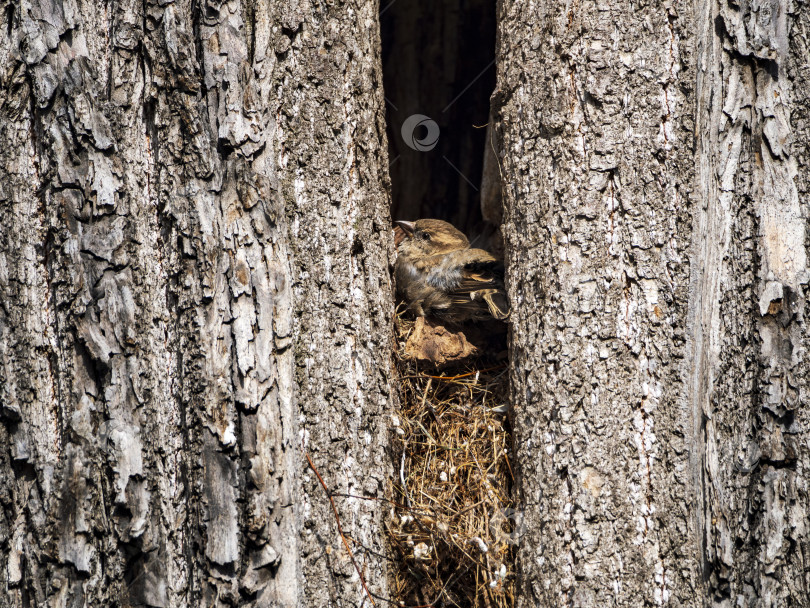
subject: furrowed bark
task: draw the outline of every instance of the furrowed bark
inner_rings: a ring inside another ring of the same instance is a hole
[[[805,10],[780,3],[621,6],[598,2],[572,4],[503,2],[500,7],[498,87],[493,97],[504,179],[505,233],[510,295],[514,308],[511,353],[517,453],[525,533],[517,567],[522,590],[518,605],[625,606],[654,605],[781,606],[806,604],[806,440],[802,400],[807,390],[805,349],[806,209],[800,202],[806,179],[804,138],[792,134],[806,132]]]
[[[0,605],[294,606],[362,603],[365,595],[338,536],[329,501],[305,464],[308,451],[333,489],[372,498],[383,494],[385,437],[381,414],[390,407],[390,243],[378,29],[375,5],[350,3],[321,10],[289,2],[254,3],[129,2],[107,5],[70,1],[8,5],[2,39],[0,203],[7,221],[0,233],[0,441],[6,447],[0,456],[0,570],[8,574]],[[373,500],[337,500],[342,523],[373,592],[386,594],[379,503]]]
[[[0,606],[314,606],[370,604],[342,542],[348,542],[372,594],[387,597],[381,517],[386,476],[385,414],[391,407],[389,194],[377,3],[324,4],[230,0],[222,3],[43,1],[5,5],[0,45],[0,208],[5,218],[0,237],[0,570],[5,575]],[[648,5],[512,1],[499,3],[498,86],[492,99],[493,146],[488,168],[502,185],[508,284],[512,306],[511,357],[520,543],[519,606],[798,606],[807,605],[808,421],[807,306],[808,7],[785,0]],[[332,493],[345,539],[308,457]],[[454,53],[448,60],[463,74],[471,66]],[[416,78],[414,55],[408,50],[407,84]],[[390,23],[399,40],[408,35],[404,20]],[[442,28],[439,20],[414,38]]]
[[[693,333],[689,397],[694,416],[696,448],[693,463],[699,497],[700,546],[711,605],[791,606],[807,603],[807,418],[800,404],[807,401],[806,318],[807,305],[806,204],[800,205],[798,185],[806,181],[807,169],[796,162],[806,155],[806,138],[796,137],[792,111],[806,113],[807,75],[801,66],[808,55],[803,33],[808,24],[806,7],[796,12],[787,1],[746,5],[702,3],[698,7],[701,24],[697,41],[701,69],[698,73],[697,144],[701,206],[696,211],[695,256],[704,263],[693,265],[692,319]]]

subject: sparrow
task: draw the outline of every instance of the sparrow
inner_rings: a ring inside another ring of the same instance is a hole
[[[409,309],[417,316],[432,316],[455,323],[493,319],[504,320],[508,318],[510,309],[503,281],[503,264],[487,251],[471,247],[466,236],[449,223],[434,219],[423,219],[414,222],[400,221],[396,222],[403,232],[398,239],[395,273],[398,294],[406,300]]]

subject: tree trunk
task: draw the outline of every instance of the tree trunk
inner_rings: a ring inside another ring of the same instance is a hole
[[[501,150],[509,292],[514,308],[511,342],[515,444],[524,514],[518,568],[520,606],[796,606],[808,604],[808,449],[806,321],[807,113],[807,6],[783,2],[654,4],[526,2],[518,0],[499,5],[498,86],[493,99]]]
[[[318,606],[370,604],[367,593],[388,597],[382,519],[388,474],[386,428],[392,393],[389,186],[377,3],[350,2],[317,8],[296,0],[95,4],[82,0],[7,3],[0,45],[0,207],[6,219],[0,234],[0,557],[5,583],[0,606]],[[799,606],[808,604],[808,411],[806,228],[809,154],[808,7],[783,0],[653,5],[504,0],[499,4],[498,79],[491,109],[499,152],[486,172],[501,179],[509,289],[512,302],[511,369],[517,470],[519,606]],[[421,5],[390,22],[392,71],[403,51],[402,82],[387,74],[404,116],[425,111],[445,128],[437,170],[420,151],[397,167],[399,209],[425,208],[474,226],[478,196],[461,182],[481,174],[471,152],[487,134],[468,131],[470,112],[441,118],[459,78],[486,87],[485,52],[463,50],[476,23],[454,5],[410,40],[426,45],[449,24],[465,28],[427,50],[454,75],[431,91],[432,71],[421,72],[404,26],[426,18]],[[417,81],[437,106],[426,111],[412,86]]]
[[[391,237],[376,3],[348,2],[320,9],[298,2],[118,2],[34,0],[5,6],[0,97],[0,207],[6,219],[0,232],[0,406],[0,568],[7,576],[0,606],[303,606],[360,605],[366,595],[337,531],[329,500],[304,455],[309,454],[329,488],[358,498],[335,497],[341,524],[371,592],[386,595],[380,503],[385,484],[386,417],[391,405]]]

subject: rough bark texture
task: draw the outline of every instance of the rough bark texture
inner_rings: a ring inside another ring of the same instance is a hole
[[[306,463],[306,450],[332,490],[374,499],[383,492],[385,425],[381,416],[390,406],[390,233],[377,8],[374,3],[348,2],[317,8],[305,2],[101,2],[45,0],[6,4],[0,46],[0,208],[5,219],[0,235],[0,572],[5,574],[0,606],[316,606],[361,604],[364,592],[339,538],[326,495]],[[343,526],[373,592],[386,594],[378,501],[336,498]]]
[[[329,502],[304,455],[311,457],[335,498],[344,531],[373,593],[387,596],[381,521],[385,476],[385,415],[393,399],[390,387],[391,247],[378,7],[375,3],[242,2],[41,0],[4,4],[0,49],[0,382],[0,606],[331,606],[368,602],[339,537]],[[684,4],[503,0],[499,6],[498,85],[491,104],[493,147],[484,182],[501,185],[512,319],[511,352],[516,458],[520,499],[519,606],[808,606],[808,484],[807,235],[810,154],[809,7],[788,0],[706,1]],[[475,19],[489,4],[450,4],[438,16],[401,1],[388,24],[393,136],[412,112],[428,115],[444,128],[440,146],[395,165],[400,210],[452,219],[464,229],[477,223],[478,181],[484,130],[468,131],[485,120],[451,106],[456,95],[480,96],[483,51],[466,54],[460,42],[483,46],[487,28],[475,39]],[[484,195],[487,218],[499,219],[497,191]]]
[[[503,171],[508,282],[513,311],[511,354],[517,454],[525,533],[519,555],[520,605],[597,606],[786,606],[807,604],[807,414],[799,405],[807,401],[805,207],[799,203],[807,188],[807,153],[807,9],[784,2],[661,4],[503,1],[499,7],[498,86],[493,97]]]
[[[695,211],[695,245],[692,281],[689,399],[695,427],[693,465],[696,476],[700,553],[712,606],[802,606],[810,602],[808,527],[808,416],[801,404],[808,403],[807,321],[806,192],[802,209],[798,189],[807,182],[807,124],[791,119],[793,108],[806,115],[808,98],[806,29],[809,23],[807,8],[787,1],[700,4],[697,43],[700,70],[698,74],[696,142],[701,204]]]

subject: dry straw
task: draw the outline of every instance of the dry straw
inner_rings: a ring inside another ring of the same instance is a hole
[[[460,369],[439,371],[403,358],[404,346],[413,328],[413,321],[397,314],[397,359],[401,411],[393,420],[393,445],[399,468],[387,530],[395,559],[393,563],[394,596],[402,606],[441,606],[505,608],[514,606],[514,557],[517,533],[511,493],[513,478],[510,464],[511,440],[506,415],[494,411],[507,403],[507,368],[505,363],[482,357]]]

